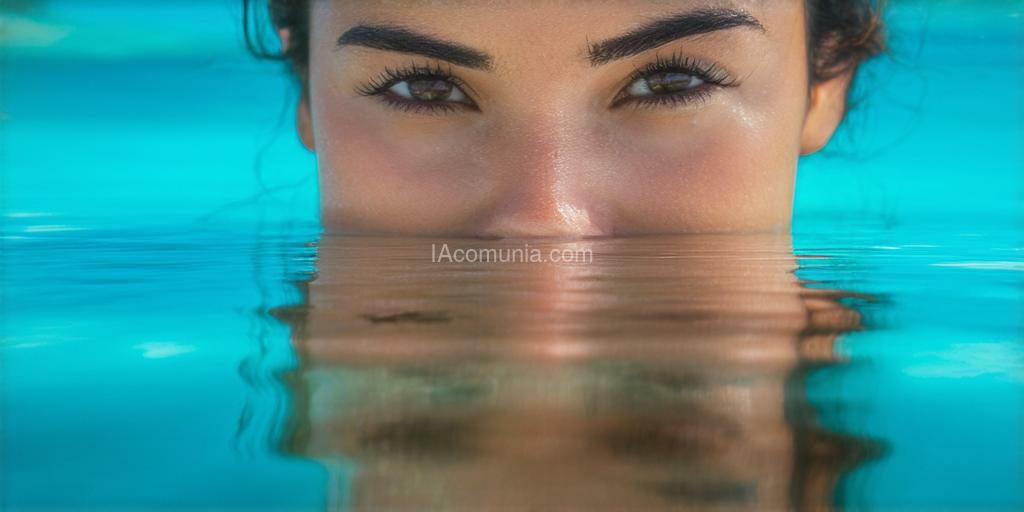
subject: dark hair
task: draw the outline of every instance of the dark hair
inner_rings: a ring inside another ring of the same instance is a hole
[[[289,30],[289,47],[277,53],[268,50],[262,31],[265,24],[260,12],[253,12],[257,3],[252,0],[243,0],[243,28],[246,45],[250,52],[259,58],[266,59],[288,61],[301,82],[305,83],[309,54],[310,0],[266,0],[267,6],[266,14],[269,14],[270,21],[277,30]]]
[[[854,69],[867,60],[883,52],[885,48],[885,34],[881,16],[884,0],[806,0],[808,23],[808,35],[812,82],[820,82],[836,77]]]
[[[883,0],[805,0],[808,20],[809,58],[812,82],[820,82],[836,77],[854,69],[866,60],[881,53],[885,47],[885,38],[881,16]],[[273,53],[268,51],[262,38],[258,36],[259,30],[253,28],[253,21],[260,18],[251,13],[254,7],[252,0],[243,0],[245,35],[248,48],[259,57],[289,61],[300,80],[304,82],[309,56],[309,40],[310,0],[267,0],[269,18],[276,28],[289,30],[291,45],[283,53]]]

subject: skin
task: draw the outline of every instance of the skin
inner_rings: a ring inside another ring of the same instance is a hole
[[[804,2],[797,0],[758,1],[684,0],[532,1],[527,8],[522,1],[320,1],[313,1],[307,89],[298,111],[298,128],[304,144],[316,154],[320,171],[322,221],[330,229],[343,232],[496,237],[580,237],[670,233],[779,232],[789,230],[798,158],[823,148],[843,117],[850,74],[822,83],[809,84]],[[462,81],[478,110],[432,113],[402,111],[356,91],[386,71],[410,66],[447,68]],[[755,18],[761,28],[742,26],[679,39],[623,59],[596,66],[587,57],[588,44],[614,38],[653,20],[695,11],[728,8]],[[658,106],[615,103],[636,70],[673,55],[711,63],[728,74],[729,86],[710,85],[699,100]],[[339,36],[359,24],[394,25],[471,48],[492,57],[489,70],[469,68],[406,52],[337,44]],[[288,31],[280,35],[287,46]]]

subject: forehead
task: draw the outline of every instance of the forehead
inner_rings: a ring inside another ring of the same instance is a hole
[[[502,46],[512,44],[518,51],[538,44],[548,48],[566,46],[584,48],[590,43],[617,36],[633,28],[658,19],[693,11],[720,9],[729,9],[751,14],[764,28],[769,40],[776,34],[782,35],[804,30],[804,2],[800,0],[346,0],[319,0],[314,3],[313,23],[315,36],[336,37],[349,28],[359,24],[393,24],[423,31],[498,54],[507,49]]]

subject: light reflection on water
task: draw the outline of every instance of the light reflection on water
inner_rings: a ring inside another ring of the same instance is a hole
[[[444,242],[459,248],[521,247],[524,242],[340,237],[293,229],[255,233],[179,229],[123,231],[20,229],[12,222],[2,235],[3,302],[4,500],[11,510],[38,508],[73,510],[127,507],[317,510],[539,510],[816,509],[834,504],[851,507],[927,506],[955,501],[967,505],[1019,505],[1020,396],[1024,385],[1024,279],[1015,265],[1024,246],[1015,229],[984,233],[855,231],[823,235],[662,237],[529,243],[546,254],[553,247],[592,251],[590,263],[437,263],[431,250]]]

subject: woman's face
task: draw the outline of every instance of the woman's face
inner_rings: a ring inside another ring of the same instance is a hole
[[[797,158],[824,146],[842,117],[848,76],[813,86],[808,82],[808,53],[803,0],[757,0],[447,1],[312,1],[308,97],[298,112],[302,141],[315,152],[319,161],[323,223],[340,231],[481,236],[595,236],[666,233],[785,230],[789,225]]]

